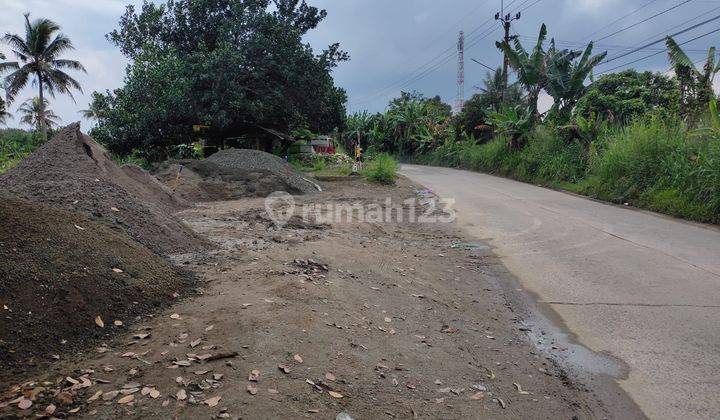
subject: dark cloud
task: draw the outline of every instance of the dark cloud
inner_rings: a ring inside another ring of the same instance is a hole
[[[337,83],[349,90],[351,110],[365,109],[380,111],[399,91],[416,89],[429,95],[438,94],[451,103],[455,100],[457,59],[455,52],[458,32],[463,29],[467,34],[466,65],[466,98],[474,92],[473,86],[481,82],[486,70],[469,60],[474,58],[490,66],[500,65],[501,57],[494,45],[502,30],[492,18],[500,6],[500,0],[308,0],[311,4],[328,10],[328,19],[306,38],[318,50],[333,42],[340,42],[353,58],[350,62],[342,64],[335,72]],[[599,42],[597,51],[608,49],[610,57],[622,53],[622,48],[636,45],[720,14],[720,2],[694,0],[648,22],[633,27],[633,23],[685,1],[678,0],[506,0],[509,11],[528,8],[513,28],[525,43],[531,43],[543,21],[548,25],[549,33],[565,45],[577,45],[613,32],[628,26],[632,28]],[[3,12],[0,16],[0,32],[20,32],[22,28],[22,13],[27,12],[57,20],[78,47],[69,57],[82,61],[88,69],[89,75],[77,75],[86,92],[76,96],[77,103],[59,96],[52,105],[66,123],[79,119],[78,110],[86,108],[90,93],[94,90],[114,89],[122,84],[125,60],[103,36],[115,27],[125,5],[141,1],[104,0],[1,0]],[[718,44],[720,36],[714,34],[686,45],[693,58],[701,59],[710,44]],[[667,57],[662,53],[633,65],[638,68],[664,71],[668,69]],[[719,20],[677,38],[683,41],[720,27]],[[600,69],[605,69],[639,58],[653,51],[630,55]],[[646,4],[640,11],[595,34],[598,30]],[[29,88],[23,95],[30,97],[35,93]],[[7,47],[1,46],[0,51],[7,53]]]

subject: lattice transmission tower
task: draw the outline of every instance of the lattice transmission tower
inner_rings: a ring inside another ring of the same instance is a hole
[[[464,31],[460,31],[459,36],[457,48],[458,48],[458,62],[457,85],[457,93],[455,107],[455,111],[456,113],[461,111],[464,105],[464,85],[465,81],[464,62],[464,52],[465,40]]]

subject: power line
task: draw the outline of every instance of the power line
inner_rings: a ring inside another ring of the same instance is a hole
[[[686,0],[676,5],[662,11],[654,15],[644,19],[629,26],[627,26],[610,34],[596,40],[596,41],[600,41],[611,37],[631,28],[655,18],[680,7],[694,0]]]
[[[423,65],[413,70],[410,74],[375,93],[367,95],[353,102],[350,106],[351,108],[361,104],[367,103],[382,97],[398,89],[402,89],[426,77],[450,61],[457,54],[454,50],[455,46],[451,46]],[[472,47],[492,33],[496,28],[492,27],[481,31],[486,25],[494,20],[494,16],[486,20],[468,34],[470,35],[475,34],[467,44],[467,48]],[[514,8],[516,10],[533,0],[524,0]],[[536,0],[534,3],[520,11],[523,11],[542,0]],[[517,0],[512,0],[506,7],[512,6]]]
[[[435,61],[440,60],[439,64],[442,65],[456,55],[455,46],[450,46],[431,59],[420,66],[416,67],[413,71],[383,88],[378,92],[365,95],[354,102],[350,105],[356,105],[369,102],[383,96],[389,91],[394,90],[398,84],[405,84],[408,80],[425,73],[428,68],[437,69]],[[468,34],[468,37],[480,30],[489,23],[492,22],[493,18],[489,18]],[[509,6],[516,2],[518,0],[512,0]]]
[[[605,74],[613,71],[644,60],[661,54],[666,51],[660,51],[637,59],[623,64],[606,70],[597,74],[600,75]],[[720,32],[720,28],[717,29],[678,44],[679,45],[684,45],[715,33]]]
[[[624,57],[634,53],[651,46],[655,45],[659,43],[664,42],[667,37],[674,37],[690,31],[704,25],[714,21],[720,19],[720,15],[711,18],[704,21],[670,35],[665,36],[657,40],[636,48],[632,50],[627,52],[603,61],[601,64],[606,64]],[[659,52],[661,53],[665,51],[664,50]]]
[[[581,39],[586,40],[599,33],[619,22],[638,12],[653,3],[657,2],[659,0],[652,0],[642,6],[606,25]]]

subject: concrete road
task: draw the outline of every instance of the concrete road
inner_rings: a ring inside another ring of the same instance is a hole
[[[404,165],[401,173],[432,189],[440,196],[455,198],[460,226],[479,239],[488,241],[524,286],[550,305],[581,343],[596,352],[608,352],[627,363],[630,373],[618,383],[650,418],[720,418],[720,230],[642,211],[604,204],[580,197],[488,175],[451,169]]]

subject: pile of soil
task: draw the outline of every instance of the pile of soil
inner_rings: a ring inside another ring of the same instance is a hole
[[[21,375],[29,367],[51,361],[54,354],[63,354],[84,348],[100,339],[108,338],[112,333],[123,330],[137,315],[150,312],[173,300],[173,294],[181,292],[193,283],[188,276],[175,270],[162,258],[124,234],[78,214],[55,209],[8,196],[0,196],[0,319],[0,383],[16,373]],[[97,326],[96,319],[99,315],[105,327]],[[124,326],[113,325],[115,320],[123,321]]]
[[[293,194],[307,194],[318,191],[314,184],[303,177],[303,175],[286,162],[280,157],[261,151],[246,149],[226,149],[218,152],[209,157],[206,161],[225,167],[247,171],[262,171],[270,173],[283,180],[286,185],[285,189],[280,188],[275,191],[284,191]]]
[[[249,197],[266,197],[275,191],[283,191],[293,194],[302,194],[306,191],[298,189],[288,182],[288,179],[268,170],[246,170],[223,165],[219,165],[208,160],[184,160],[176,162],[165,162],[154,175],[170,189],[176,197],[189,202],[204,202],[232,200]],[[182,166],[182,171],[179,178],[178,172]]]
[[[51,140],[14,168],[0,176],[0,187],[17,196],[58,208],[82,213],[95,220],[99,220],[126,232],[133,238],[162,255],[190,252],[202,247],[207,243],[171,215],[189,204],[173,196],[171,191],[139,167],[133,166],[119,167],[104,149],[90,137],[80,132],[79,122],[63,129]]]

